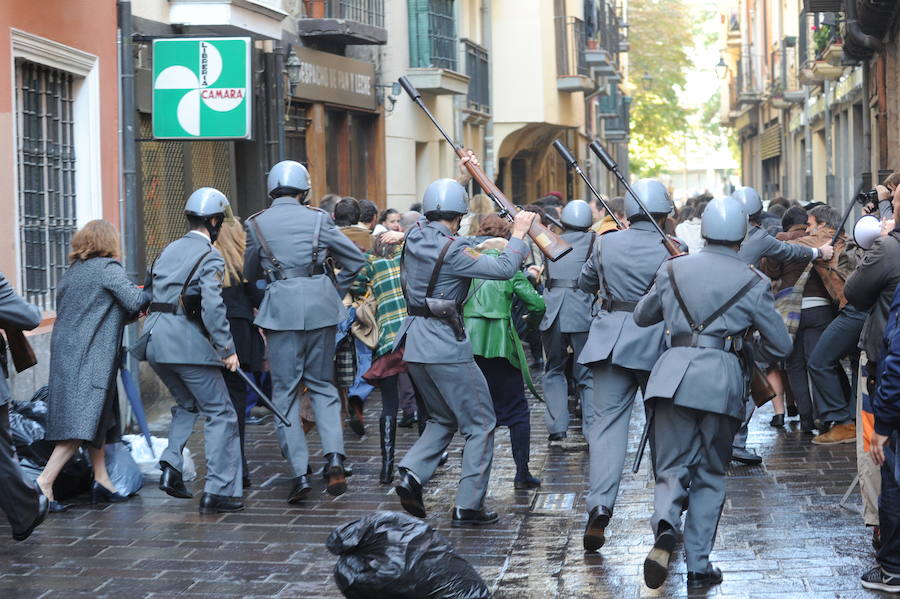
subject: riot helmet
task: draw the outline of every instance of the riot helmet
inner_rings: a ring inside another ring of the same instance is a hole
[[[592,225],[592,213],[590,205],[586,202],[582,200],[572,200],[566,204],[562,211],[561,217],[561,221],[567,228],[575,230],[587,231]]]
[[[230,210],[230,203],[224,194],[215,188],[203,187],[194,191],[187,200],[184,211],[192,223],[202,223],[210,235],[210,239],[214,242],[224,221],[226,212]],[[212,223],[213,217],[219,217],[217,223]]]
[[[653,217],[665,216],[674,210],[674,206],[664,185],[659,181],[652,179],[640,179],[633,187],[635,193],[644,204]],[[625,208],[626,218],[630,220],[640,219],[644,214],[635,198],[630,193],[625,195]]]
[[[737,188],[731,196],[741,202],[748,217],[752,219],[756,217],[763,209],[762,202],[758,193],[754,188],[747,186]]]
[[[271,198],[286,196],[292,196],[300,194],[304,203],[311,187],[309,173],[303,165],[295,161],[285,160],[274,165],[268,174],[267,183],[267,191]]]
[[[711,200],[707,205],[701,216],[701,236],[708,241],[732,243],[739,243],[744,240],[748,227],[748,218],[741,201],[731,196]]]
[[[468,196],[465,188],[454,179],[442,178],[433,182],[427,187],[423,197],[422,206],[422,211],[426,216],[432,212],[452,213],[456,215],[465,215],[468,211]]]

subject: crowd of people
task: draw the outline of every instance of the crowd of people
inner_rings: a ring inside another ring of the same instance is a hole
[[[403,510],[422,518],[428,512],[422,489],[448,456],[447,448],[456,432],[465,437],[452,526],[490,526],[500,516],[485,504],[497,426],[509,427],[517,490],[541,487],[529,466],[532,432],[527,390],[540,399],[551,445],[572,435],[571,410],[579,410],[590,457],[584,549],[597,552],[605,544],[625,463],[629,424],[636,397],[643,398],[654,478],[653,547],[643,565],[646,584],[654,589],[664,584],[679,530],[683,536],[691,588],[720,583],[722,573],[708,561],[725,497],[724,472],[730,460],[755,465],[763,459],[746,445],[748,424],[757,404],[749,391],[754,372],[763,379],[775,411],[769,424],[782,429],[792,417],[814,445],[857,443],[866,524],[872,527],[879,565],[863,576],[863,586],[900,593],[900,509],[897,505],[895,387],[900,340],[891,343],[900,307],[893,297],[900,278],[900,235],[892,219],[900,210],[900,174],[890,175],[864,209],[880,218],[883,232],[873,244],[859,242],[842,232],[842,215],[829,205],[772,199],[765,208],[756,190],[741,187],[730,197],[697,196],[677,209],[664,185],[642,179],[626,197],[567,201],[554,191],[508,218],[499,215],[487,195],[467,196],[465,162],[478,162],[471,154],[460,162],[460,178],[434,181],[410,211],[383,210],[368,200],[326,195],[311,207],[309,173],[290,160],[273,166],[267,179],[270,207],[241,221],[220,191],[201,187],[185,203],[189,232],[156,256],[141,287],[128,279],[119,260],[118,232],[104,220],[88,222],[73,238],[70,266],[60,283],[51,346],[47,438],[57,444],[34,488],[20,478],[9,446],[6,377],[0,377],[0,476],[9,493],[0,498],[17,540],[27,538],[48,513],[68,509],[53,496],[53,483],[72,455],[86,442],[93,468],[92,502],[126,502],[106,473],[103,448],[121,433],[116,392],[124,326],[143,317],[142,335],[128,351],[150,365],[174,398],[167,448],[160,458],[160,489],[173,497],[190,499],[181,453],[202,416],[207,464],[200,513],[241,511],[243,491],[251,484],[244,449],[245,428],[255,400],[275,414],[278,441],[292,477],[285,501],[301,505],[313,487],[313,465],[306,436],[316,429],[324,458],[319,474],[333,497],[347,492],[351,466],[345,462],[344,426],[360,437],[367,432],[365,403],[379,390],[380,484],[393,485]],[[40,323],[40,311],[17,296],[0,276],[0,326],[25,331]],[[528,234],[537,219],[571,249],[551,262]],[[397,427],[416,425],[420,437],[399,463],[395,455]],[[862,410],[858,383],[872,398],[873,411]],[[272,399],[250,391],[248,377]],[[861,351],[867,374],[859,381]]]

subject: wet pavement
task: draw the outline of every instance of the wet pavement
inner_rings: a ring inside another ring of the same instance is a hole
[[[232,515],[200,516],[196,500],[174,500],[157,489],[155,480],[147,479],[145,489],[129,503],[96,507],[81,502],[64,514],[52,514],[29,540],[14,545],[5,522],[0,527],[0,592],[1,598],[155,597],[341,597],[331,575],[336,560],[323,545],[333,528],[375,510],[400,510],[393,492],[378,482],[377,395],[366,408],[368,436],[360,439],[346,429],[346,446],[354,471],[348,493],[336,499],[324,494],[321,480],[303,506],[289,506],[285,501],[290,483],[288,467],[280,456],[272,423],[248,427],[247,451],[253,485],[246,494],[246,511]],[[498,598],[686,597],[684,557],[678,549],[667,584],[655,592],[643,586],[641,565],[652,541],[648,521],[653,498],[647,459],[636,476],[629,471],[642,425],[642,414],[634,413],[625,474],[606,545],[599,554],[585,554],[580,543],[586,517],[583,500],[587,455],[577,429],[564,447],[546,447],[546,433],[539,407],[532,412],[532,470],[544,483],[539,492],[513,490],[514,467],[506,428],[497,431],[494,467],[488,503],[502,514],[499,525],[481,530],[451,530],[449,520],[459,469],[460,442],[455,440],[447,466],[441,468],[425,492],[430,524],[450,538],[458,552],[474,565]],[[817,447],[800,431],[769,429],[770,407],[755,416],[750,442],[767,458],[761,467],[732,466],[728,483],[728,497],[712,559],[724,571],[723,585],[693,596],[814,598],[878,596],[859,587],[858,576],[874,562],[870,538],[858,514],[837,504],[855,475],[854,446]],[[398,429],[399,456],[413,443],[416,429]],[[315,467],[322,465],[317,436],[310,434]],[[202,434],[193,435],[191,449],[202,454]],[[859,505],[859,495],[855,492],[848,503]],[[164,422],[154,425],[161,437]]]

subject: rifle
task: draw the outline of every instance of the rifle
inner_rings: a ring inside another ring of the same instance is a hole
[[[607,203],[591,183],[581,168],[578,164],[576,159],[567,147],[559,140],[555,140],[553,144],[556,149],[566,163],[567,167],[573,169],[581,178],[591,191],[593,196],[597,199],[616,224],[619,229],[624,229],[624,225],[616,216]]]
[[[6,337],[9,350],[12,357],[16,372],[20,373],[37,364],[38,362],[32,347],[21,329],[15,329],[9,328],[4,330]]]
[[[600,160],[607,169],[614,174],[614,175],[638,204],[639,208],[643,211],[663,240],[663,243],[669,253],[673,256],[678,256],[684,253],[662,229],[650,213],[643,202],[637,195],[620,171],[617,164],[597,140],[593,140],[589,146],[591,150]]]
[[[529,236],[549,260],[554,262],[570,251],[572,247],[557,234],[541,223],[537,218],[532,224],[528,232]],[[520,210],[512,204],[480,167],[473,164],[470,160],[465,166],[471,176],[497,207],[501,216],[512,223],[514,216]],[[400,76],[399,83],[410,97],[424,112],[443,137],[451,145],[458,157],[463,158],[467,155],[463,147],[455,143],[440,125],[421,99],[421,95],[410,81],[406,77]]]

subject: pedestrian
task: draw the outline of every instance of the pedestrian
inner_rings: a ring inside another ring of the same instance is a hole
[[[49,508],[49,499],[37,489],[26,482],[15,456],[13,441],[10,430],[9,403],[13,399],[7,380],[9,373],[9,365],[7,361],[7,339],[0,333],[0,400],[0,490],[0,509],[4,512],[11,527],[13,540],[20,541],[26,540],[44,520]],[[35,329],[41,323],[41,309],[27,302],[17,295],[4,275],[0,272],[0,326],[8,337],[11,331],[16,332]]]
[[[762,257],[772,258],[782,263],[793,262],[807,262],[821,258],[830,261],[834,251],[829,242],[817,248],[789,244],[772,236],[762,227],[763,205],[758,193],[751,187],[742,187],[735,190],[732,196],[742,202],[749,219],[747,238],[740,246],[739,253],[741,260],[748,264],[758,266]],[[751,465],[762,463],[762,457],[746,446],[749,422],[755,410],[755,405],[749,395],[745,400],[745,419],[734,438],[732,460]]]
[[[599,308],[592,322],[587,342],[577,358],[579,364],[590,367],[593,379],[593,392],[590,398],[590,416],[593,420],[586,431],[590,455],[589,488],[585,500],[589,515],[583,539],[584,550],[597,552],[605,543],[605,530],[612,516],[620,482],[627,448],[629,424],[636,392],[644,389],[651,369],[664,348],[662,325],[646,328],[639,328],[631,317],[637,302],[650,287],[659,268],[669,255],[649,217],[643,213],[634,197],[628,196],[625,201],[626,216],[631,224],[627,230],[604,234],[598,238],[591,258],[583,266],[578,283],[581,290],[592,295],[599,293]],[[674,207],[666,188],[658,181],[644,178],[636,183],[635,191],[660,227]]]
[[[191,229],[185,236],[169,244],[152,265],[144,287],[152,299],[142,335],[132,349],[138,359],[147,361],[174,397],[168,445],[160,459],[161,475],[159,488],[175,498],[192,498],[184,483],[182,452],[193,430],[197,416],[203,415],[207,476],[199,507],[201,513],[233,512],[242,510],[242,470],[237,416],[230,399],[221,368],[235,371],[239,364],[222,297],[222,281],[225,270],[224,259],[214,245],[229,206],[227,198],[218,190],[206,187],[194,191],[187,201],[184,211]]]
[[[591,324],[591,312],[595,296],[578,288],[578,278],[585,262],[591,257],[597,236],[590,228],[592,216],[590,205],[580,200],[573,200],[566,205],[562,212],[561,221],[565,228],[561,238],[572,246],[572,250],[555,262],[545,262],[543,298],[546,304],[546,311],[539,326],[546,362],[543,380],[543,388],[545,400],[545,422],[551,443],[566,438],[569,425],[568,386],[566,378],[566,365],[570,347],[576,359],[586,344]],[[576,387],[577,397],[584,403],[589,402],[592,394],[593,380],[590,369],[575,360],[571,368]]]
[[[361,252],[365,253],[371,250],[374,240],[371,231],[368,226],[360,223],[361,213],[360,203],[355,198],[347,196],[343,198],[335,204],[334,211],[334,222],[341,232],[357,246]]]
[[[106,469],[105,444],[121,442],[121,427],[119,419],[117,380],[125,323],[135,319],[148,302],[142,289],[130,281],[118,259],[120,242],[116,229],[104,219],[89,222],[72,237],[68,268],[60,280],[57,298],[56,319],[51,337],[51,349],[46,440],[55,442],[53,452],[36,482],[50,502],[51,512],[63,511],[69,507],[54,501],[53,485],[63,468],[82,444],[87,443],[94,477],[91,492],[92,503],[118,503],[128,499],[119,494]]]
[[[655,364],[646,387],[645,401],[651,404],[655,466],[654,513],[650,521],[655,543],[644,563],[644,581],[652,590],[660,587],[667,577],[669,561],[676,544],[682,513],[686,509],[683,537],[689,589],[703,588],[722,582],[722,572],[709,561],[725,498],[725,470],[731,456],[731,440],[744,416],[744,399],[747,393],[748,372],[738,356],[743,336],[750,327],[760,331],[760,349],[773,359],[784,358],[791,350],[791,340],[775,307],[769,279],[739,258],[738,249],[747,231],[747,218],[739,201],[733,198],[711,200],[702,216],[702,234],[708,245],[699,253],[670,260],[658,271],[654,285],[634,310],[634,321],[640,326],[665,326],[666,350]]]
[[[465,438],[461,475],[451,522],[454,527],[484,525],[496,522],[499,515],[484,506],[493,455],[493,438],[496,422],[487,382],[474,361],[471,345],[465,334],[461,311],[472,278],[505,280],[512,277],[522,264],[527,251],[523,239],[535,218],[533,213],[522,211],[516,215],[512,238],[503,253],[496,257],[479,254],[467,239],[453,237],[467,208],[466,191],[457,181],[441,178],[428,186],[423,198],[423,208],[427,222],[419,224],[407,234],[401,265],[405,278],[404,292],[409,313],[397,335],[395,348],[403,347],[410,374],[430,414],[424,432],[400,463],[400,482],[394,487],[405,510],[419,518],[426,515],[421,488],[429,481],[457,429]]]
[[[537,397],[531,378],[522,343],[512,322],[512,301],[514,296],[521,300],[528,311],[528,321],[535,328],[545,310],[545,302],[522,271],[517,271],[510,280],[473,280],[464,308],[465,325],[475,359],[487,383],[493,405],[497,426],[505,426],[509,429],[511,449],[516,469],[513,488],[522,490],[540,487],[541,481],[532,475],[529,468],[531,427],[529,406],[525,393],[525,383]],[[508,221],[496,215],[490,215],[482,221],[481,233],[492,237],[477,246],[476,250],[484,255],[499,257],[507,245],[511,227]]]
[[[459,235],[464,236],[476,236],[480,230],[482,220],[486,217],[492,214],[496,214],[496,210],[494,205],[490,198],[484,194],[476,194],[471,198],[469,206],[469,211],[464,217],[460,226]],[[462,172],[458,181],[465,186],[468,176],[468,172]]]
[[[398,211],[392,208],[385,209],[387,210],[382,211],[378,219],[378,223],[373,230],[373,235],[377,236],[387,231],[401,231],[401,227],[400,223],[401,215]]]
[[[277,423],[277,434],[283,456],[289,461],[295,477],[287,499],[292,504],[300,502],[311,490],[309,451],[300,420],[300,402],[297,396],[298,386],[304,384],[309,391],[326,462],[324,473],[329,495],[338,496],[346,491],[340,398],[332,382],[337,324],[347,318],[342,299],[364,263],[363,254],[339,230],[325,212],[308,206],[307,199],[311,185],[307,169],[295,161],[284,161],[273,166],[268,175],[267,189],[272,202],[270,207],[249,218],[246,223],[247,243],[244,258],[244,278],[249,281],[266,278],[267,286],[254,322],[266,334],[275,406],[288,417],[292,427]],[[327,272],[326,251],[340,264],[341,269],[333,281]]]
[[[689,247],[689,253],[695,254],[702,250],[705,244],[700,233],[701,223],[701,216],[709,200],[705,198],[696,201],[690,209],[689,217],[684,220],[675,227],[675,236]]]
[[[265,353],[265,342],[259,330],[253,323],[253,313],[254,299],[258,294],[256,287],[244,279],[244,254],[246,247],[246,233],[238,216],[228,214],[214,245],[222,255],[225,263],[222,296],[230,329],[241,368],[246,373],[257,378],[255,373],[262,373]],[[251,483],[245,447],[245,437],[248,385],[238,373],[225,369],[223,373],[231,402],[237,414],[243,473],[242,484],[245,489],[250,487]]]
[[[625,214],[625,201],[623,197],[615,197],[610,200],[607,203],[612,213],[612,215],[606,212],[605,208],[599,207],[602,212],[602,218],[595,221],[591,228],[591,230],[600,235],[619,230],[619,226],[613,218],[614,214],[626,229],[628,224]],[[599,202],[595,198],[591,200],[592,211],[596,217]]]

